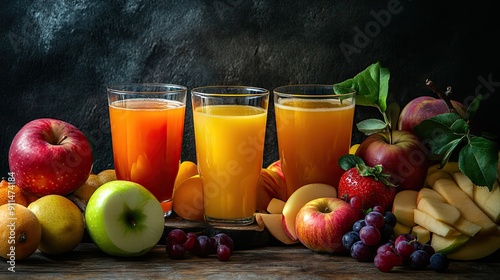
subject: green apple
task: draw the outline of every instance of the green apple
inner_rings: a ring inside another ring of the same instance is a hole
[[[164,229],[164,214],[160,203],[152,193],[142,186],[133,182],[122,180],[116,180],[105,183],[96,190],[90,198],[86,208],[85,215],[87,228],[89,235],[96,245],[104,252],[110,255],[127,257],[132,256],[139,256],[147,253],[156,245],[162,236]]]

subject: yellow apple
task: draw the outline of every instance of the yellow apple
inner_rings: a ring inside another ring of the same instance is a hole
[[[31,203],[28,207],[37,217],[42,227],[42,235],[38,248],[41,252],[49,254],[60,254],[72,251],[81,241],[85,230],[84,219],[83,215],[80,210],[72,201],[65,197],[60,195],[46,195]]]

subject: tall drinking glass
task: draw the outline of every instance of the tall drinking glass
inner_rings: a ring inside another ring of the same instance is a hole
[[[267,114],[269,99],[269,91],[261,88],[241,86],[209,86],[195,88],[191,90],[197,161],[200,176],[203,185],[205,221],[213,223],[240,224],[248,224],[253,223],[256,203],[256,189],[262,166]]]
[[[339,166],[338,161],[341,156],[347,154],[351,143],[355,104],[355,91],[339,95],[334,93],[333,85],[307,84],[305,85],[292,85],[277,87],[273,92],[274,96],[275,116],[279,154],[282,168],[286,182],[288,196],[300,187],[310,183],[325,183],[337,188],[343,170]]]
[[[132,84],[112,85],[107,88],[113,151],[115,168],[118,179],[133,181],[143,186],[153,193],[160,202],[171,200],[174,183],[180,163],[183,137],[187,88],[180,85],[153,83],[145,83],[141,84]]]

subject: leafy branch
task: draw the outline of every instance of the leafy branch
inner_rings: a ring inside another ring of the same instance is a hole
[[[436,93],[438,97],[444,100],[448,107],[450,113],[444,113],[423,121],[414,128],[416,134],[431,150],[430,160],[438,160],[442,168],[454,153],[458,152],[459,169],[477,186],[486,186],[491,191],[498,176],[497,166],[498,162],[498,150],[497,143],[487,138],[471,134],[470,122],[478,110],[482,98],[479,94],[464,112],[453,106],[450,98],[451,94],[451,86],[444,93],[431,81],[427,80],[426,84]],[[334,91],[338,94],[346,93],[350,89],[354,89],[356,93],[356,105],[376,107],[383,116],[383,120],[377,119],[367,119],[356,124],[358,130],[367,135],[379,132],[395,130],[401,109],[397,103],[391,103],[388,107],[386,102],[389,92],[390,71],[376,62],[352,78],[334,85]]]
[[[460,111],[453,107],[449,98],[451,87],[444,93],[437,88],[431,80],[425,83],[440,97],[445,100],[450,112],[438,115],[429,119],[423,121],[414,128],[415,132],[423,142],[431,147],[430,159],[440,161],[441,168],[451,159],[449,158],[458,151],[458,161],[460,170],[477,186],[487,186],[490,191],[498,177],[497,165],[498,163],[498,150],[497,143],[485,137],[473,135],[471,131],[470,122],[478,110],[483,95],[477,95],[467,109],[465,113],[460,113]]]

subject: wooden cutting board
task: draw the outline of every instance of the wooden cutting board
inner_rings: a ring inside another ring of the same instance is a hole
[[[209,236],[213,236],[219,233],[225,233],[233,239],[235,247],[235,250],[251,249],[267,245],[274,240],[273,239],[269,232],[264,228],[262,228],[254,222],[253,224],[243,226],[221,225],[213,225],[206,223],[186,220],[176,216],[166,218],[164,236],[173,229],[178,228],[182,229],[186,232],[194,232]],[[161,237],[160,244],[165,244],[165,237]]]
[[[201,235],[213,236],[222,232],[230,236],[234,242],[234,249],[237,250],[253,249],[278,242],[265,228],[262,228],[255,223],[244,226],[227,226],[211,225],[207,223],[186,220],[174,215],[165,219],[165,229],[163,235],[158,244],[165,245],[166,235],[173,229],[178,228],[182,229],[186,232],[194,232]],[[81,242],[84,243],[91,243],[93,242],[86,231]]]

